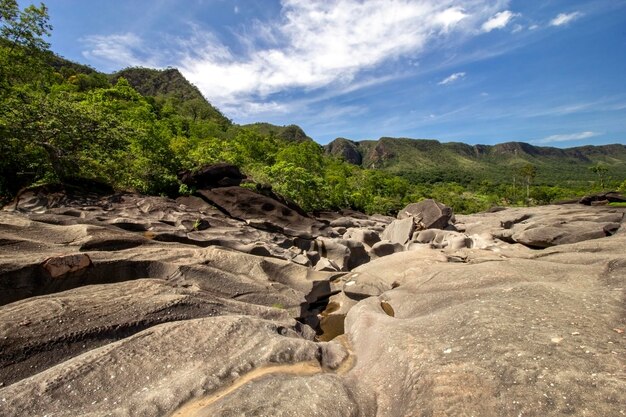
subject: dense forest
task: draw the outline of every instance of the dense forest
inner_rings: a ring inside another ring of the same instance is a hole
[[[407,203],[430,197],[451,205],[458,212],[480,211],[495,205],[538,204],[569,198],[603,188],[624,188],[624,161],[605,157],[588,160],[559,170],[560,158],[536,160],[517,158],[512,164],[500,165],[497,156],[488,161],[493,168],[487,170],[461,164],[454,158],[449,163],[436,152],[449,151],[461,143],[442,148],[428,141],[432,151],[427,160],[440,160],[436,167],[401,158],[393,159],[393,146],[386,145],[392,156],[385,159],[385,148],[367,143],[359,145],[366,156],[372,153],[381,157],[379,164],[357,164],[342,152],[334,152],[319,145],[297,126],[275,126],[264,123],[242,126],[233,123],[211,104],[175,69],[127,68],[113,75],[102,74],[89,67],[64,60],[51,52],[45,40],[51,29],[45,4],[20,9],[15,0],[0,0],[0,196],[7,200],[25,186],[60,182],[68,184],[100,183],[117,190],[174,196],[194,192],[177,180],[177,173],[183,169],[194,170],[206,164],[228,162],[237,165],[253,182],[243,185],[253,187],[257,184],[271,185],[274,191],[298,203],[306,210],[350,208],[367,212],[392,213]]]

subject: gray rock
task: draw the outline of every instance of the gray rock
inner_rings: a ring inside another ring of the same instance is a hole
[[[381,240],[379,234],[375,231],[367,229],[354,228],[350,228],[343,234],[343,239],[349,239],[357,241],[362,243],[370,247]]]
[[[281,233],[257,229],[199,204],[198,210],[166,198],[125,195],[89,200],[89,205],[71,198],[36,195],[31,205],[21,204],[19,213],[0,212],[0,305],[0,414],[9,417],[28,415],[169,415],[402,416],[420,413],[427,415],[530,415],[556,417],[561,415],[620,416],[626,384],[618,375],[624,364],[618,354],[623,335],[626,230],[621,227],[625,209],[576,205],[518,208],[459,217],[469,236],[448,230],[424,231],[405,246],[411,250],[378,257],[345,273],[327,256],[330,251],[342,259],[345,269],[364,260],[365,244],[355,239],[288,239]],[[563,244],[557,248],[530,249],[512,239],[548,228],[556,229],[550,244]],[[92,265],[86,266],[80,249],[93,240],[108,249],[129,238],[139,246],[87,253]],[[201,209],[211,228],[189,233],[179,228],[181,220],[198,216]],[[319,259],[316,270],[287,260],[241,253],[256,248],[265,255]],[[151,226],[149,231],[126,230],[109,223],[114,218],[136,220]],[[167,233],[203,244],[159,242],[154,237]],[[46,259],[57,259],[60,273],[53,279],[43,266]],[[342,213],[361,227],[374,220],[358,213]],[[506,234],[513,244],[492,240],[497,233]],[[376,242],[373,249],[381,248],[389,242]]]
[[[305,266],[311,266],[311,262],[309,258],[303,254],[298,254],[293,258],[291,259],[294,263]]]
[[[370,251],[373,257],[381,257],[390,255],[394,253],[400,252],[404,250],[404,246],[399,243],[394,243],[388,240],[380,241],[373,245]]]
[[[319,252],[315,251],[305,251],[306,256],[307,256],[311,263],[313,265],[317,264],[317,263],[320,259],[321,258]]]
[[[349,217],[340,217],[340,218],[333,220],[330,222],[330,226],[336,228],[342,227],[348,229],[346,228],[354,227],[358,226],[357,220],[353,218]]]
[[[315,271],[322,271],[335,272],[340,270],[339,266],[334,262],[327,258],[323,257],[316,263],[315,267]]]
[[[614,231],[618,225],[614,223],[609,224],[594,222],[576,222],[575,224],[569,225],[555,225],[537,226],[520,231],[513,234],[512,238],[517,242],[533,248],[546,248],[552,246],[577,242],[605,237],[611,233],[605,230],[605,226]]]
[[[398,219],[405,219],[413,216],[420,229],[443,229],[447,227],[453,215],[452,209],[450,207],[431,199],[427,199],[417,203],[412,203],[407,206],[398,213]]]
[[[263,230],[282,233],[289,236],[309,238],[323,234],[324,224],[313,219],[304,216],[276,200],[241,187],[225,187],[208,190],[198,190],[198,195],[204,199],[227,213],[232,217],[246,221],[251,226]]]
[[[338,239],[334,239],[319,237],[313,244],[312,248],[323,257],[330,259],[338,266],[339,270],[346,271],[350,270],[369,261],[369,256],[365,248],[361,242],[350,240]]]
[[[334,227],[333,229],[336,233],[340,235],[344,235],[348,229],[345,227]]]
[[[454,250],[465,248],[472,247],[472,239],[468,236],[462,233],[451,231],[436,229],[426,229],[428,230],[416,231],[413,236],[412,241],[423,244],[429,244],[434,248],[441,249],[446,248]]]
[[[399,220],[395,220],[388,225],[385,230],[380,236],[382,240],[387,240],[393,243],[398,243],[402,245],[408,242],[411,238],[414,231],[416,227],[413,217],[409,217]]]

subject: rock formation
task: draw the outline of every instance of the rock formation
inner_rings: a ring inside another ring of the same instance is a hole
[[[28,190],[0,213],[0,415],[109,416],[409,416],[558,416],[562,415],[617,416],[626,412],[625,334],[626,232],[622,226],[626,209],[575,204],[513,209],[454,217],[435,202],[424,203],[444,214],[445,222],[424,222],[425,214],[416,212],[401,220],[346,211],[306,217],[275,200],[240,187],[219,187],[175,200],[130,194],[101,195],[45,189]]]

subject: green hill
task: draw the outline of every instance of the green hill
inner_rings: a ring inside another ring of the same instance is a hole
[[[288,142],[296,142],[313,141],[313,139],[306,135],[302,128],[296,125],[279,126],[268,123],[260,122],[258,123],[243,125],[240,127],[252,130],[262,135],[277,137]]]
[[[594,180],[594,173],[588,168],[600,163],[607,167],[609,176],[616,178],[626,178],[626,146],[618,144],[598,146],[586,146],[563,149],[551,147],[541,147],[519,142],[510,142],[494,145],[470,145],[456,142],[444,143],[433,140],[384,137],[376,141],[369,140],[357,142],[342,138],[338,138],[324,147],[326,154],[342,158],[350,163],[370,169],[378,169],[399,175],[417,181],[433,182],[444,181],[453,181],[465,183],[487,179],[498,182],[507,181],[514,171],[525,164],[531,164],[537,167],[537,182],[549,184],[587,181]]]
[[[138,67],[130,67],[108,76],[113,84],[121,77],[125,78],[134,89],[144,96],[164,100],[174,101],[174,106],[181,108],[194,119],[213,120],[220,124],[225,129],[233,123],[227,118],[215,107],[209,103],[196,86],[192,85],[176,68],[168,68],[162,70]]]

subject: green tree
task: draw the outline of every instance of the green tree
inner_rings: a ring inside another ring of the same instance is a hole
[[[127,131],[117,117],[99,106],[83,101],[69,93],[47,94],[22,88],[11,96],[0,102],[0,114],[4,123],[0,127],[0,131],[4,144],[12,148],[43,156],[40,164],[58,180],[66,180],[80,176],[92,177],[101,170],[92,171],[89,166],[92,162],[99,161],[97,165],[107,159],[111,159],[116,151],[124,146]]]
[[[600,190],[603,190],[605,186],[605,181],[607,177],[609,170],[607,166],[603,164],[599,163],[598,163],[588,168],[590,169],[589,170],[595,174],[598,178],[598,179]]]
[[[48,22],[48,9],[43,3],[38,7],[31,5],[20,11],[16,0],[0,0],[0,82],[5,89],[18,82],[30,81],[34,78],[40,77],[45,73],[52,73],[44,64],[43,56],[49,45],[42,37],[49,36],[52,27]]]
[[[519,168],[518,173],[524,180],[526,187],[526,200],[528,205],[530,199],[530,187],[533,181],[537,174],[537,168],[529,163]]]

